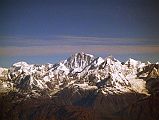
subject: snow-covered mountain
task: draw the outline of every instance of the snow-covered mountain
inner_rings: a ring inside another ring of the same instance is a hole
[[[137,75],[142,73],[145,67],[149,65],[150,64],[142,63],[141,61],[137,61],[131,58],[123,64],[118,60],[111,56],[108,56],[108,57],[104,59],[100,57],[95,57],[92,55],[81,52],[82,53],[77,53],[73,55],[67,59],[56,64],[47,64],[41,65],[33,64],[29,64],[25,62],[19,62],[12,65],[8,70],[8,75],[7,73],[8,80],[15,89],[21,92],[31,92],[47,90],[48,91],[58,91],[70,86],[76,86],[80,87],[84,89],[89,88],[95,88],[98,90],[102,90],[104,94],[108,94],[113,92],[117,93],[126,92],[130,92],[136,90],[132,84],[132,81],[137,78]],[[144,82],[140,88],[142,89]]]
[[[149,62],[145,63],[135,60],[131,58],[125,62],[121,62],[113,57],[114,56],[109,56],[105,58],[98,57],[88,54],[81,52],[82,53],[77,53],[71,56],[67,59],[55,64],[50,64],[50,63],[41,65],[33,64],[29,64],[25,62],[21,61],[14,64],[8,69],[4,68],[0,68],[0,94],[5,93],[0,96],[0,107],[0,111],[2,115],[0,113],[0,119],[9,119],[11,118],[20,120],[21,119],[27,120],[28,119],[50,119],[57,120],[62,119],[71,120],[69,119],[99,120],[111,119],[116,120],[126,120],[132,118],[136,119],[136,112],[142,120],[149,118],[149,120],[159,119],[153,116],[158,115],[159,108],[155,106],[158,106],[159,101],[158,97],[159,89],[159,63],[153,64]],[[153,103],[153,105],[146,106],[150,103]],[[145,118],[145,114],[140,113],[147,113]],[[150,110],[151,114],[148,114]],[[92,114],[94,115],[92,118]]]

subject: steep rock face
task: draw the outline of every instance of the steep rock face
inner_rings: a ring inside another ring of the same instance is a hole
[[[64,65],[69,68],[73,70],[75,71],[73,72],[79,72],[83,70],[81,69],[83,69],[88,65],[94,60],[94,56],[89,54],[86,54],[82,52],[83,53],[77,53],[73,55],[66,60],[64,61]]]

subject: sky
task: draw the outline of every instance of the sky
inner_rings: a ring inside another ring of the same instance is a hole
[[[147,61],[155,62],[159,61],[159,0],[0,0],[0,67],[9,67],[14,63],[20,61],[25,61],[29,63],[43,64],[46,63],[55,63],[68,58],[68,57],[77,52],[84,52],[105,58],[109,55],[113,55],[117,59],[121,61],[125,61],[129,58],[133,58],[144,62]]]

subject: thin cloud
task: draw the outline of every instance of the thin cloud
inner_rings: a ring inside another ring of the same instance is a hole
[[[72,54],[76,52],[80,52],[82,51],[88,53],[96,54],[97,53],[115,54],[139,54],[137,53],[146,54],[144,53],[149,54],[154,53],[159,54],[159,45],[147,46],[122,46],[124,45],[115,46],[97,45],[89,45],[81,46],[63,45],[59,45],[57,46],[40,46],[22,47],[0,47],[0,56],[31,56],[42,55],[40,56],[46,55],[63,54],[69,53]]]
[[[76,46],[81,45],[107,45],[116,46],[123,45],[127,45],[131,46],[132,45],[136,46],[147,45],[159,45],[159,39],[158,37],[144,38],[109,38],[105,37],[87,36],[53,36],[42,38],[27,37],[21,36],[22,37],[10,36],[1,36],[0,39],[0,46],[13,46],[17,47],[24,46],[22,47],[29,46],[49,46],[66,45],[72,45]]]

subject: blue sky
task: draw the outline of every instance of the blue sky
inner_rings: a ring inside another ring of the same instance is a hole
[[[15,62],[23,60],[32,63],[36,63],[40,64],[49,62],[54,63],[60,60],[65,59],[76,52],[87,52],[96,56],[100,56],[105,57],[111,54],[118,59],[122,61],[128,59],[129,57],[144,61],[149,60],[156,63],[159,59],[159,2],[156,0],[0,0],[0,66],[9,66]]]

